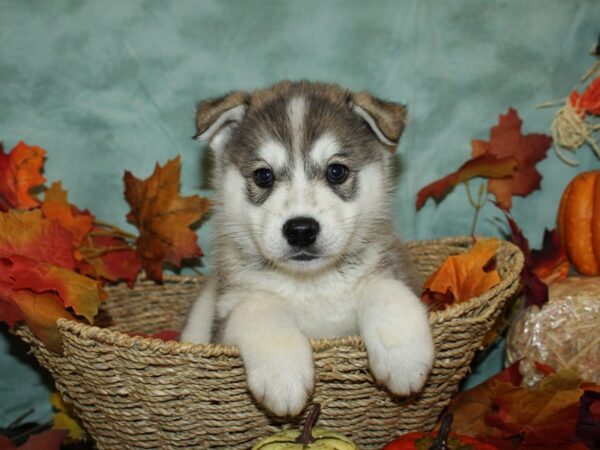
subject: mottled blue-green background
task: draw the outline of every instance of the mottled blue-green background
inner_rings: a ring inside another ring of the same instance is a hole
[[[333,81],[355,90],[368,89],[378,96],[408,103],[411,119],[399,149],[404,167],[395,203],[398,229],[407,240],[468,233],[472,212],[461,187],[436,208],[432,203],[417,214],[413,206],[418,189],[454,169],[469,156],[471,138],[488,139],[489,129],[511,105],[520,111],[526,132],[548,132],[554,111],[535,109],[540,102],[564,98],[594,59],[587,53],[600,32],[600,4],[597,0],[461,1],[422,0],[400,1],[191,1],[58,0],[48,1],[0,0],[0,136],[9,150],[20,139],[48,150],[45,175],[49,181],[61,179],[77,206],[91,209],[99,218],[127,227],[124,216],[128,209],[122,197],[122,174],[126,168],[145,178],[158,160],[161,164],[180,153],[183,161],[183,193],[211,194],[201,189],[200,166],[202,147],[189,138],[194,134],[194,107],[198,100],[236,89],[249,89],[287,78]],[[48,418],[47,390],[37,371],[24,364],[23,349],[0,334],[0,427],[32,405],[36,406],[35,419]],[[588,148],[579,152],[580,167],[567,167],[552,154],[538,166],[544,176],[541,191],[514,202],[513,214],[536,246],[545,227],[553,227],[559,196],[573,174],[600,165]],[[489,220],[498,214],[488,205],[480,222],[479,233],[499,234]],[[211,266],[210,224],[200,231],[200,244],[207,253],[206,264]],[[482,371],[484,375],[499,367],[498,353]]]

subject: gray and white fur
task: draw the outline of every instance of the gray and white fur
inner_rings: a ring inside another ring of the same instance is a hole
[[[392,154],[404,129],[406,113],[402,105],[380,100],[367,93],[353,93],[333,84],[284,81],[262,90],[235,93],[200,103],[197,114],[198,140],[208,140],[214,153],[215,225],[215,272],[192,309],[181,340],[202,343],[210,341],[238,345],[245,365],[249,387],[256,400],[277,416],[296,415],[302,411],[314,387],[314,370],[309,339],[361,334],[366,346],[372,375],[394,394],[404,396],[421,390],[433,363],[434,349],[426,309],[410,287],[408,272],[391,219],[391,203],[394,188]]]

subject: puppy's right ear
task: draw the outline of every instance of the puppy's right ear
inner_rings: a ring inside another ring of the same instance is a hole
[[[196,123],[197,132],[194,138],[199,141],[209,141],[210,146],[216,151],[221,151],[229,139],[234,128],[238,125],[245,115],[249,96],[246,92],[237,91],[216,99],[210,99],[200,102],[197,108]]]

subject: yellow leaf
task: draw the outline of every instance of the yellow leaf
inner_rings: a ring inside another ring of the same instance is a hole
[[[58,430],[64,430],[69,432],[65,442],[68,444],[79,441],[85,438],[85,433],[81,425],[78,420],[74,415],[71,405],[65,403],[59,393],[57,392],[51,394],[50,399],[52,405],[57,411],[53,417],[53,429]]]

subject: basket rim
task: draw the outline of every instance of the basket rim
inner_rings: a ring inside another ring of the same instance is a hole
[[[229,357],[240,357],[239,349],[235,345],[212,344],[203,344],[175,341],[165,341],[161,339],[141,336],[132,336],[122,331],[103,328],[93,325],[68,319],[60,318],[56,323],[61,334],[72,333],[84,338],[97,340],[103,343],[125,348],[134,348],[167,354],[212,357],[222,356]],[[498,251],[502,250],[507,252],[513,263],[505,277],[498,284],[481,295],[440,311],[429,312],[429,321],[432,325],[438,322],[442,322],[450,318],[460,317],[465,311],[486,303],[503,291],[510,290],[516,291],[516,286],[520,284],[518,278],[524,264],[524,255],[517,246],[507,241],[493,237],[483,236],[477,236],[475,239],[497,239],[501,242]],[[314,352],[324,351],[334,347],[348,346],[362,348],[363,344],[361,336],[344,336],[344,337],[309,339]],[[447,245],[467,248],[473,243],[474,237],[447,237],[442,238],[412,241],[403,243],[408,248],[423,246]],[[168,275],[163,278],[167,282],[197,282],[203,279],[205,275],[191,276]],[[492,314],[494,310],[490,310],[487,315]],[[486,315],[480,317],[485,320]]]

